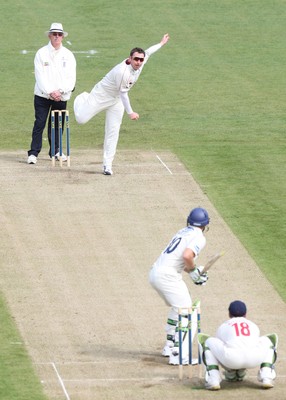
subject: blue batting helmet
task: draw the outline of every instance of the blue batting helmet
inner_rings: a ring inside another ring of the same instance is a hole
[[[199,208],[194,208],[190,213],[187,219],[187,225],[189,225],[199,227],[203,227],[209,224],[209,216],[207,211],[203,208],[197,207]]]

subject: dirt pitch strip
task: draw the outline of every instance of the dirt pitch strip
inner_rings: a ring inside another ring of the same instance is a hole
[[[168,152],[144,152],[122,151],[118,153],[114,167],[115,176],[108,177],[101,174],[101,151],[80,151],[72,153],[71,168],[52,167],[49,159],[43,154],[36,165],[26,165],[26,153],[22,152],[0,153],[1,179],[1,290],[7,301],[46,393],[51,400],[121,400],[228,399],[285,399],[286,387],[286,350],[285,343],[286,307],[244,248],[227,226],[191,175],[174,155]],[[264,391],[259,388],[255,370],[249,370],[244,383],[223,383],[221,391],[214,393],[205,391],[197,367],[193,367],[193,378],[188,380],[186,368],[183,381],[178,381],[178,367],[168,366],[168,360],[159,355],[165,339],[164,330],[168,309],[148,283],[149,268],[175,232],[185,225],[187,214],[194,206],[204,206],[211,216],[211,226],[207,236],[207,246],[200,258],[202,265],[217,251],[226,250],[226,254],[209,272],[209,281],[205,287],[197,287],[185,276],[194,299],[200,299],[202,304],[202,331],[214,335],[217,326],[226,319],[229,302],[235,299],[242,299],[247,303],[249,310],[248,317],[260,325],[262,335],[275,331],[279,336],[278,360],[276,365],[278,375],[274,389]]]

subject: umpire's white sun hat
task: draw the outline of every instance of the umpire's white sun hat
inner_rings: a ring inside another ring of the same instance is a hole
[[[49,31],[46,32],[46,35],[48,35],[54,32],[58,32],[63,33],[63,36],[66,37],[68,36],[68,32],[65,32],[63,29],[63,27],[61,23],[52,23]]]

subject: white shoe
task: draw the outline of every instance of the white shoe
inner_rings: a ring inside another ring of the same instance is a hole
[[[220,383],[217,381],[210,382],[212,381],[208,382],[205,383],[205,388],[208,390],[217,391],[215,390],[220,390]]]
[[[179,356],[180,355],[171,353],[169,357],[169,364],[172,365],[179,365]],[[183,357],[182,362],[183,365],[188,365],[189,363],[189,357]],[[192,361],[192,365],[194,365],[198,364],[198,359],[194,359],[193,357]]]
[[[258,381],[262,383],[262,387],[265,389],[273,388],[274,386],[274,382],[273,382],[276,377],[276,373],[275,370],[269,367],[264,367],[260,369],[258,373]]]
[[[174,341],[172,340],[167,339],[165,343],[165,345],[163,349],[161,354],[165,357],[169,357],[171,354],[174,348]]]
[[[272,379],[270,379],[264,378],[262,381],[262,387],[265,389],[273,388],[274,387],[274,383]]]
[[[62,155],[62,161],[65,162],[67,161],[67,158],[65,154],[63,152]],[[59,161],[60,160],[60,156],[59,152],[55,154],[55,159]]]
[[[172,347],[168,346],[170,345],[165,345],[163,349],[161,354],[163,355],[161,356],[168,357],[172,354]]]
[[[220,386],[221,378],[219,371],[220,370],[212,370],[208,372],[206,372],[205,377],[205,388],[208,390],[213,390],[211,391],[220,390]]]
[[[113,172],[110,167],[108,167],[104,166],[103,169],[103,174],[106,175],[113,175]]]
[[[36,164],[37,162],[37,157],[35,155],[32,155],[28,156],[28,158],[27,163],[30,164]]]

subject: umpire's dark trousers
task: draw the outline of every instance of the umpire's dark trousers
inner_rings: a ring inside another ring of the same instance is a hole
[[[37,157],[40,152],[42,148],[42,144],[43,132],[44,131],[47,119],[48,117],[48,128],[49,152],[50,157],[51,155],[51,117],[50,115],[52,110],[62,110],[66,109],[67,101],[60,101],[58,102],[35,95],[34,100],[35,120],[32,133],[32,138],[31,147],[28,152],[28,156],[33,155]],[[56,154],[59,150],[58,123],[57,118],[55,118],[55,152]],[[63,130],[64,128],[64,119],[65,121],[64,114],[62,119],[63,123]]]

